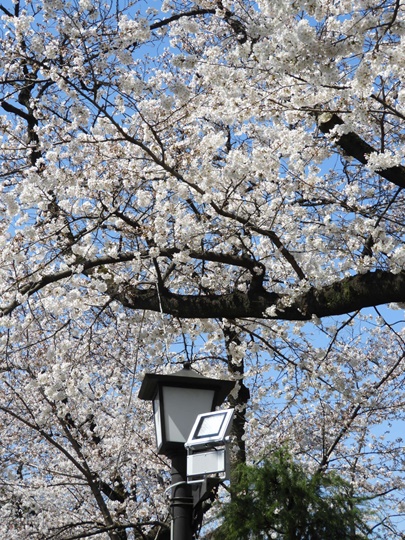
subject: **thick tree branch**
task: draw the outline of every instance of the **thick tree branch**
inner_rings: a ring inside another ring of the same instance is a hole
[[[18,108],[11,104],[3,100],[0,104],[3,109],[7,112],[14,114],[22,118],[28,122],[32,121],[31,120],[31,115]]]
[[[364,308],[395,302],[405,302],[405,270],[398,274],[379,270],[345,278],[325,287],[313,288],[296,296],[293,300],[289,296],[268,292],[261,288],[244,294],[240,291],[219,295],[187,295],[171,293],[167,290],[156,291],[155,287],[147,290],[128,287],[125,292],[116,293],[115,298],[128,308],[157,311],[183,318],[270,318],[284,320],[311,320],[314,316],[319,318],[344,314]]]
[[[63,280],[70,277],[76,273],[82,273],[89,276],[95,268],[129,262],[139,257],[141,259],[150,259],[150,252],[146,250],[142,252],[131,252],[121,253],[115,257],[111,256],[106,256],[91,260],[82,260],[78,266],[74,265],[65,270],[48,274],[36,280],[31,279],[19,288],[18,292],[20,295],[29,297],[49,285]],[[185,249],[190,259],[194,259],[208,261],[226,265],[245,268],[250,271],[252,278],[251,283],[253,287],[261,287],[264,276],[264,265],[247,256],[240,256],[229,253],[219,253],[200,250],[202,251],[190,250]],[[20,300],[15,300],[6,305],[0,306],[0,317],[9,314],[22,303]],[[159,256],[171,259],[175,255],[181,253],[181,250],[177,248],[160,249]]]
[[[169,25],[171,23],[186,17],[190,17],[190,18],[208,14],[215,14],[216,10],[214,9],[209,9],[199,8],[201,9],[196,9],[176,14],[169,17],[156,22],[150,25],[150,28],[152,31]]]
[[[314,316],[321,318],[348,313],[367,307],[381,305],[393,302],[405,302],[405,271],[396,274],[380,270],[365,273],[338,280],[333,284],[318,288],[313,287],[293,298],[289,295],[278,294],[266,291],[262,285],[264,268],[257,262],[259,275],[248,292],[235,291],[225,294],[193,295],[174,293],[165,288],[158,290],[154,287],[149,288],[127,285],[125,289],[112,288],[107,292],[124,306],[129,308],[156,311],[183,318],[271,318],[283,320],[309,320]],[[78,272],[79,268],[73,267],[67,270],[44,276],[37,281],[33,281],[20,288],[19,294],[29,297],[51,284],[65,279]],[[128,253],[113,257],[102,257],[98,259],[85,261],[79,270],[85,275],[91,275],[91,270],[98,267],[123,263],[133,260],[139,253]],[[211,256],[207,253],[192,253],[197,258],[241,266],[253,271],[256,263],[249,259],[228,255]],[[0,317],[9,314],[23,302],[16,300],[7,305],[0,306]],[[168,250],[167,256],[172,253],[178,250]]]
[[[232,354],[232,346],[241,346],[241,339],[239,335],[238,330],[231,321],[223,321],[222,330],[224,335],[228,366],[228,370],[233,379],[237,379],[237,393],[232,392],[228,397],[230,407],[234,408],[236,413],[232,426],[232,434],[235,438],[234,450],[231,459],[233,467],[246,462],[246,444],[245,440],[246,428],[246,412],[247,404],[250,398],[250,392],[248,388],[244,383],[245,367],[244,357],[235,361]],[[234,472],[234,481],[236,479]]]
[[[342,135],[334,141],[347,155],[353,157],[363,164],[367,164],[369,154],[377,152],[374,148],[354,132],[350,132]],[[405,185],[405,167],[399,165],[383,169],[374,171],[379,175],[398,186],[404,189]],[[344,121],[340,117],[335,114],[324,113],[318,117],[318,128],[325,134],[329,134],[336,126],[344,125]]]

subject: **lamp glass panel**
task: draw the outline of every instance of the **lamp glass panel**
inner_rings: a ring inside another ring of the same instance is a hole
[[[162,430],[161,421],[160,406],[159,395],[158,393],[153,401],[154,418],[155,426],[156,439],[157,447],[159,448],[162,443]]]
[[[218,414],[202,417],[195,433],[195,439],[201,438],[210,437],[218,437],[220,433],[223,423],[226,417],[226,413],[219,412]]]
[[[164,416],[166,440],[172,442],[179,442],[184,443],[187,439],[198,415],[212,410],[214,395],[214,390],[163,386]]]

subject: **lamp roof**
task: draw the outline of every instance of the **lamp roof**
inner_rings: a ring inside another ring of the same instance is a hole
[[[153,400],[155,397],[160,385],[188,388],[194,388],[212,390],[215,392],[214,401],[214,407],[220,405],[235,386],[235,381],[215,379],[204,376],[191,369],[190,363],[185,363],[183,369],[175,373],[166,375],[150,373],[145,374],[138,396],[142,400]]]

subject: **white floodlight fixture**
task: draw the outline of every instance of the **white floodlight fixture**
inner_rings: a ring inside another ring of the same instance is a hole
[[[229,409],[227,410],[220,410],[212,412],[200,414],[197,418],[191,431],[185,447],[193,451],[199,449],[208,448],[225,445],[228,441],[228,438],[234,414],[234,409]]]

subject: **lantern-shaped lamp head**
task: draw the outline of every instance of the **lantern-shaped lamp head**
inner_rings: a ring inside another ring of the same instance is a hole
[[[184,445],[188,438],[191,430],[198,415],[206,412],[210,412],[223,402],[235,385],[235,381],[212,379],[201,375],[191,369],[188,363],[184,368],[178,372],[170,375],[146,374],[142,383],[139,394],[140,399],[153,401],[153,405],[158,453],[170,456],[177,453],[186,452]]]

